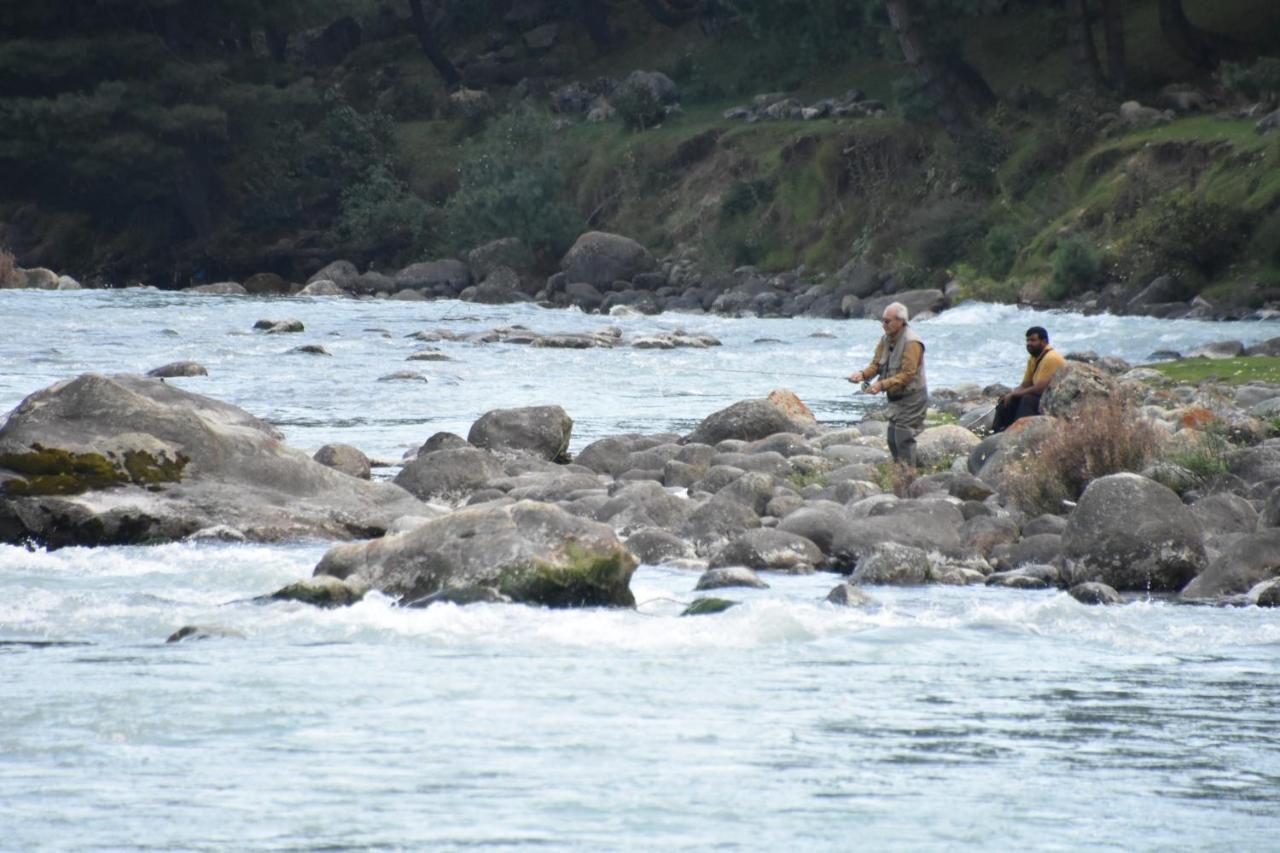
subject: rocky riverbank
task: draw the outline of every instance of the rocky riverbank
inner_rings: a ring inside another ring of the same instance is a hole
[[[852,319],[877,316],[894,300],[906,304],[913,318],[924,319],[966,299],[965,285],[954,280],[942,288],[906,288],[892,275],[858,259],[831,275],[810,275],[803,269],[771,275],[748,266],[726,273],[708,272],[690,255],[657,259],[644,246],[625,236],[600,232],[583,234],[560,261],[560,271],[548,277],[537,273],[532,251],[515,238],[494,241],[472,250],[464,259],[448,258],[415,263],[398,271],[359,270],[351,261],[339,260],[327,264],[303,282],[291,282],[273,273],[258,273],[241,282],[227,281],[188,286],[186,292],[226,296],[272,296],[339,297],[417,301],[453,299],[482,304],[534,303],[549,308],[571,308],[599,314],[683,312],[741,316]],[[1046,299],[1034,288],[1025,288],[1019,302],[1042,308],[1060,308],[1088,314],[1108,313],[1150,316],[1164,319],[1263,320],[1280,319],[1280,307],[1247,308],[1213,304],[1201,296],[1181,301],[1178,282],[1163,275],[1144,286],[1116,282],[1057,303]],[[46,269],[19,269],[0,284],[0,288],[81,289],[81,282]]]
[[[160,542],[194,537],[263,542],[314,537],[363,541],[337,545],[317,565],[314,578],[276,594],[320,604],[344,604],[375,588],[406,603],[505,601],[557,606],[631,606],[630,575],[641,562],[688,568],[691,589],[767,585],[769,573],[828,571],[848,578],[832,590],[832,601],[862,606],[875,597],[861,588],[884,584],[981,584],[1028,589],[1063,588],[1090,604],[1158,594],[1199,602],[1271,605],[1280,598],[1280,440],[1275,437],[1280,385],[1175,384],[1152,370],[1098,358],[1092,365],[1076,360],[1058,374],[1044,400],[1044,413],[994,437],[978,435],[998,387],[961,386],[936,392],[930,426],[919,438],[920,471],[890,465],[884,422],[873,416],[851,426],[823,426],[789,391],[740,402],[709,416],[688,434],[628,434],[599,439],[571,457],[572,416],[556,405],[491,411],[478,418],[467,435],[435,434],[409,455],[392,482],[369,481],[368,461],[357,449],[332,444],[311,457],[284,445],[273,428],[244,411],[148,377],[85,375],[56,384],[25,399],[0,429],[0,540],[50,548]],[[1085,447],[1085,464],[1072,461],[1076,445]]]

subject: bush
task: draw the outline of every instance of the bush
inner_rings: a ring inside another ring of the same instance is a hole
[[[1160,436],[1152,425],[1140,417],[1123,398],[1112,398],[1085,400],[1073,412],[1071,417],[1061,421],[1059,429],[1039,446],[1037,452],[1025,458],[1012,469],[1006,481],[1009,495],[1028,513],[1062,513],[1065,501],[1076,501],[1091,481],[1115,473],[1140,471],[1156,457]]]
[[[583,219],[566,198],[565,169],[559,140],[548,116],[526,105],[496,119],[468,150],[459,167],[460,187],[444,206],[449,236],[453,248],[460,251],[498,238],[517,237],[539,252],[561,254],[584,229]]]
[[[406,185],[383,166],[371,170],[361,182],[349,186],[342,191],[338,231],[343,238],[372,246],[395,247],[413,256],[421,255],[427,248],[430,232],[431,208],[425,201],[411,192]]]
[[[982,271],[995,278],[1006,278],[1012,269],[1024,244],[1024,233],[1022,229],[1012,224],[1001,224],[993,227],[987,232],[982,244]]]
[[[910,496],[910,489],[916,478],[917,474],[916,470],[899,462],[892,461],[879,463],[875,467],[875,483],[883,492],[891,493],[900,498],[906,498]]]
[[[1213,274],[1232,260],[1247,238],[1249,226],[1248,217],[1242,211],[1183,192],[1174,192],[1149,203],[1136,219],[1123,248],[1120,263],[1121,271],[1131,280],[1145,282],[1161,274],[1189,273],[1193,276]]]
[[[1219,73],[1220,78],[1225,88],[1248,99],[1257,100],[1280,96],[1280,58],[1272,57],[1260,57],[1250,66],[1233,63],[1223,63]]]
[[[775,190],[772,182],[764,180],[752,180],[748,181],[738,181],[732,184],[721,200],[720,215],[722,219],[732,219],[747,214],[761,204],[766,204],[774,198]]]
[[[15,286],[18,282],[18,273],[15,256],[9,251],[5,249],[0,249],[0,288]]]
[[[665,109],[650,87],[642,84],[634,83],[620,86],[611,98],[612,105],[625,126],[632,130],[641,131],[661,123],[666,114]]]
[[[1052,279],[1044,294],[1051,299],[1058,300],[1066,298],[1084,290],[1097,281],[1101,271],[1101,261],[1098,254],[1089,244],[1078,238],[1070,238],[1061,242],[1052,255]]]

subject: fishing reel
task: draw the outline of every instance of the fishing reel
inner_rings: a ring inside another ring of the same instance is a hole
[[[868,393],[871,385],[871,380],[862,380],[860,387],[861,393]]]

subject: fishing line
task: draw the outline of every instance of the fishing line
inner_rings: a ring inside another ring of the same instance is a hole
[[[837,377],[829,375],[824,375],[766,370],[754,370],[698,367],[690,372],[714,372],[747,374],[759,376],[781,376],[835,380],[843,380],[847,377]]]

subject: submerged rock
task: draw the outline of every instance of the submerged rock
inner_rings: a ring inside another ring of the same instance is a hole
[[[1123,603],[1123,599],[1115,589],[1105,584],[1096,582],[1086,582],[1071,587],[1068,592],[1071,597],[1084,604],[1091,605],[1117,605]]]
[[[166,643],[171,643],[219,638],[238,639],[244,639],[245,635],[237,630],[216,626],[186,625],[174,632],[166,639]]]
[[[488,595],[490,589],[515,602],[558,607],[593,606],[635,606],[628,582],[638,562],[607,525],[580,519],[554,506],[529,500],[506,505],[467,508],[427,522],[402,535],[338,546],[326,553],[315,569],[315,575],[361,581],[408,604],[424,603],[446,596]]]
[[[714,614],[723,612],[738,605],[738,602],[712,597],[697,598],[680,613],[682,617]]]
[[[285,586],[267,598],[273,601],[295,601],[323,608],[332,608],[348,606],[361,600],[368,592],[368,586],[358,579],[343,580],[327,576],[304,579]]]
[[[874,599],[859,586],[849,583],[841,583],[830,591],[826,597],[827,601],[840,606],[859,607],[874,603]]]
[[[745,567],[736,566],[728,567],[711,568],[700,577],[695,587],[696,590],[704,590],[734,587],[743,587],[765,589],[770,587],[755,572]]]
[[[166,378],[207,376],[209,371],[201,365],[192,361],[179,361],[155,368],[147,372],[146,376],[157,378]]]

